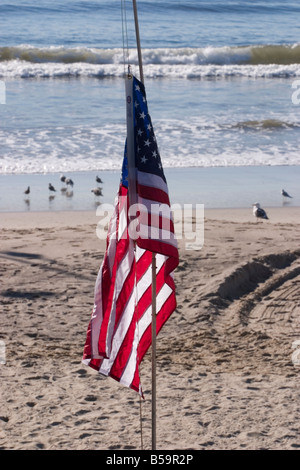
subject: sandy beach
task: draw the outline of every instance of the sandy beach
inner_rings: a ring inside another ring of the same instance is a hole
[[[128,183],[130,200],[136,170],[141,200],[150,205],[150,199],[166,201],[166,188],[174,215],[180,262],[174,273],[177,306],[157,337],[156,451],[192,453],[203,467],[202,451],[300,450],[300,117],[300,82],[299,1],[185,1],[144,2],[44,1],[18,0],[1,4],[0,27],[0,315],[0,451],[42,450],[37,455],[57,456],[55,451],[90,451],[100,451],[95,461],[103,465],[104,456],[152,451],[152,376],[151,347],[144,357],[139,371],[144,400],[136,392],[86,366],[82,361],[88,326],[93,312],[95,283],[105,254],[106,239],[101,222],[109,220],[120,185]],[[114,346],[146,330],[146,314],[136,329],[124,334],[123,325],[130,322],[112,308],[117,327],[110,321],[105,332],[123,331]],[[129,255],[120,261],[131,282],[140,271]],[[150,297],[149,271],[141,279],[143,308]],[[252,212],[256,202],[268,213],[268,219],[257,221]],[[121,357],[132,377],[131,358],[138,357],[129,342],[130,359],[122,353]],[[124,288],[120,289],[128,312],[136,300]],[[170,290],[162,289],[157,303],[167,315],[164,299]],[[169,233],[162,216],[162,233]],[[115,371],[121,362],[114,360]],[[120,279],[119,272],[110,279]]]
[[[253,449],[295,450],[300,448],[299,428],[300,416],[299,386],[300,356],[297,352],[297,343],[300,339],[300,305],[299,300],[300,278],[300,207],[268,208],[269,220],[256,223],[250,209],[205,210],[204,243],[202,250],[186,250],[185,239],[179,240],[180,264],[175,274],[178,307],[157,337],[157,448],[163,450],[187,449],[242,450]],[[142,363],[141,376],[145,397],[142,407],[143,445],[140,430],[140,400],[138,394],[109,378],[104,378],[81,363],[86,331],[92,309],[94,285],[106,244],[96,236],[97,218],[95,212],[39,212],[1,213],[1,236],[0,265],[1,293],[0,339],[2,346],[2,360],[0,366],[0,450],[110,450],[151,449],[151,363],[149,352]]]

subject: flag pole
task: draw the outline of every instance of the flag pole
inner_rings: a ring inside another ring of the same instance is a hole
[[[154,251],[152,254],[152,450],[156,450],[156,259]]]
[[[141,47],[139,30],[138,17],[136,0],[133,0],[133,7],[135,24],[136,40],[137,45],[138,59],[140,76],[140,80],[144,85],[144,78],[143,69],[142,58]]]
[[[152,252],[152,450],[156,450],[156,257],[154,252]],[[135,25],[136,38],[138,57],[140,77],[140,81],[144,84],[144,79],[142,58],[140,38],[139,29],[137,7],[136,0],[132,0],[133,2],[133,6]]]

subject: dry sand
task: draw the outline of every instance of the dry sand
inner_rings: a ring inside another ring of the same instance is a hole
[[[184,240],[180,240],[180,264],[175,274],[178,308],[158,336],[157,393],[157,448],[169,450],[180,449],[300,449],[299,357],[292,347],[294,341],[300,340],[300,208],[268,209],[270,221],[255,223],[250,209],[205,211],[205,242],[201,251],[186,251]],[[93,289],[105,245],[95,234],[97,219],[94,213],[48,213],[1,214],[1,263],[0,268],[1,290],[0,340],[5,347],[5,364],[0,364],[0,449],[91,450],[141,449],[139,395],[109,378],[103,378],[80,362],[93,303]],[[151,364],[149,352],[142,364],[142,384],[146,397],[142,404],[143,448],[151,449]]]

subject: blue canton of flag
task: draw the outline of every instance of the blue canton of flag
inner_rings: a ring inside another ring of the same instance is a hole
[[[135,145],[136,143],[136,168],[140,171],[155,174],[160,177],[165,181],[166,181],[162,167],[160,155],[158,149],[154,132],[150,116],[148,112],[145,89],[144,85],[134,77],[133,82],[134,117]]]
[[[156,175],[162,178],[165,183],[166,181],[162,166],[161,159],[156,140],[152,124],[151,118],[148,111],[145,88],[143,84],[134,77],[133,78],[133,98],[134,104],[133,108],[134,116],[135,157],[135,165],[137,170],[143,172]],[[121,178],[121,182],[124,187],[128,188],[128,170],[127,147],[127,143],[125,143],[124,157]]]

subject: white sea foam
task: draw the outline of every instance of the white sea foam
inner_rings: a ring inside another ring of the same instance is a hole
[[[196,48],[169,48],[143,49],[143,61],[146,66],[145,71],[147,77],[152,78],[159,77],[193,79],[209,77],[248,77],[257,78],[296,77],[300,76],[300,62],[299,58],[300,48],[298,44],[287,46],[216,47]],[[119,77],[124,74],[123,49],[67,48],[59,46],[45,48],[36,48],[26,45],[14,47],[0,48],[0,77],[9,79],[18,78],[90,77]],[[132,66],[137,66],[138,60],[136,49],[130,49],[129,54],[129,61]]]
[[[156,135],[164,167],[206,167],[229,166],[290,165],[299,165],[299,148],[293,141],[283,140],[275,134],[290,124],[282,122],[256,122],[247,121],[233,125],[207,123],[205,120],[192,121],[162,120],[156,123]],[[114,170],[120,171],[122,164],[125,138],[123,125],[107,125],[100,128],[88,128],[82,127],[66,128],[62,127],[47,129],[0,130],[0,138],[3,143],[1,150],[0,163],[0,174],[39,173]],[[245,140],[245,132],[251,132],[254,136],[259,132],[258,146],[255,141]]]
[[[224,65],[220,66],[216,65],[159,65],[149,64],[144,75],[148,78],[169,78],[192,79],[241,77],[254,78],[287,78],[300,77],[300,64],[284,65]],[[105,65],[95,65],[82,63],[72,64],[59,64],[55,63],[41,64],[33,64],[21,61],[11,61],[9,62],[0,63],[0,77],[4,79],[29,78],[60,78],[67,77],[71,78],[90,77],[98,78],[115,77],[122,77],[124,74],[124,67],[120,65],[107,64]]]

